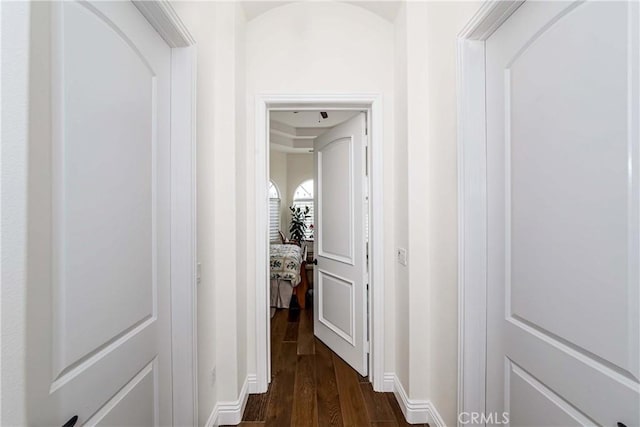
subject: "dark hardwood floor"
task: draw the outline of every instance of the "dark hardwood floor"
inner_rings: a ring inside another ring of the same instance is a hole
[[[267,393],[250,395],[243,416],[242,426],[276,426],[280,427],[327,426],[410,426],[404,419],[402,412],[392,393],[376,393],[367,379],[362,377],[313,335],[313,315],[310,309],[302,310],[297,319],[289,319],[288,309],[279,309],[271,321],[272,381]]]

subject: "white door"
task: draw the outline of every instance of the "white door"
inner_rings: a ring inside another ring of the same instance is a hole
[[[42,167],[30,169],[29,280],[27,331],[27,408],[30,425],[59,426],[78,414],[78,425],[131,426],[171,425],[171,379],[169,279],[169,135],[170,49],[131,2],[59,2],[34,4],[44,29],[51,22],[51,91],[52,139],[33,137],[33,161]],[[44,126],[49,122],[41,117],[33,117]],[[42,89],[42,98],[49,92]]]
[[[365,113],[360,113],[353,118],[335,127],[315,140],[314,147],[316,198],[315,220],[315,251],[317,262],[314,272],[314,334],[363,376],[368,374],[366,271],[365,218],[366,208],[365,189],[365,146],[366,142],[365,127]]]
[[[496,425],[503,420],[502,413],[507,411],[511,426],[627,425],[640,426],[640,354],[639,350],[640,328],[640,222],[639,149],[640,87],[640,4],[636,2],[530,2],[524,3],[486,42],[488,177],[488,279],[487,408]]]

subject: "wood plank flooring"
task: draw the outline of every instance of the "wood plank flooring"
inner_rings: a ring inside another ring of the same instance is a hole
[[[302,310],[297,318],[289,320],[288,309],[278,309],[271,322],[272,381],[267,393],[250,395],[243,416],[241,426],[314,427],[337,426],[380,426],[399,427],[408,426],[393,393],[376,393],[367,379],[361,376],[313,335],[313,314],[311,309]]]

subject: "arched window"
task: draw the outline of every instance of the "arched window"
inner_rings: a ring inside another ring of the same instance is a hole
[[[313,239],[314,205],[314,183],[312,179],[303,182],[297,187],[293,195],[293,205],[304,209],[305,205],[309,207],[309,215],[306,221],[307,229],[305,236],[306,239]]]
[[[280,237],[279,233],[280,229],[280,203],[281,205],[280,193],[276,185],[270,180],[268,193],[269,195],[269,237],[271,242],[280,242]]]

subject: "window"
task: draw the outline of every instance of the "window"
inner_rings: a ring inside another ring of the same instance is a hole
[[[293,204],[295,207],[299,207],[303,209],[307,206],[309,207],[309,215],[306,221],[307,229],[305,236],[306,239],[313,239],[313,228],[312,228],[314,220],[314,184],[313,180],[305,181],[297,187],[293,195]]]
[[[280,242],[280,237],[279,233],[280,229],[280,206],[281,200],[279,191],[276,185],[270,180],[268,193],[269,195],[269,238],[271,242]]]

